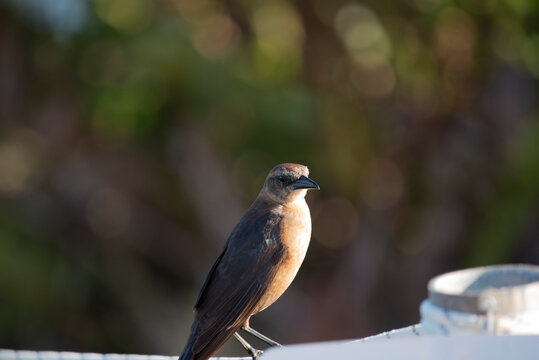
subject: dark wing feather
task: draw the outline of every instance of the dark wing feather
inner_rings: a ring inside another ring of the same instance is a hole
[[[252,314],[265,291],[267,284],[276,275],[277,265],[283,258],[284,250],[280,242],[276,240],[279,232],[278,228],[281,216],[255,202],[240,221],[229,238],[221,254],[208,274],[195,306],[196,313],[191,335],[193,342],[192,351],[196,358],[203,359],[212,355],[245,323]]]
[[[228,245],[228,241],[227,241],[220,254],[216,260],[215,261],[207,275],[195,302],[194,308],[197,309],[205,291],[207,285],[213,277],[213,273],[223,257]]]

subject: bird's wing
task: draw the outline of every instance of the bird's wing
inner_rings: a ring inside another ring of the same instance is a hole
[[[280,242],[276,240],[279,233],[280,216],[271,212],[258,210],[255,208],[248,211],[233,231],[224,249],[212,268],[197,299],[195,323],[193,329],[196,340],[193,347],[194,354],[202,352],[211,354],[227,340],[240,327],[248,320],[266,289],[267,284],[274,277],[279,263],[282,259],[285,251]]]
[[[194,308],[196,309],[198,308],[202,298],[205,293],[205,290],[208,284],[213,277],[215,270],[220,263],[227,249],[228,245],[228,241],[227,241],[220,254],[213,264],[207,275],[195,302]]]

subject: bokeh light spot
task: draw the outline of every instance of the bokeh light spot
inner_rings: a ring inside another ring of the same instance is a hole
[[[126,33],[135,33],[140,31],[147,27],[152,21],[154,13],[154,4],[149,0],[95,0],[95,10],[98,17],[107,24],[119,31]]]
[[[231,57],[237,49],[241,39],[241,34],[239,29],[235,22],[228,17],[222,14],[216,14],[207,18],[197,26],[193,35],[193,40],[195,47],[200,54],[209,60],[225,60]]]
[[[207,17],[208,13],[211,12],[215,5],[212,0],[175,0],[174,3],[178,11],[181,16],[189,21],[193,22],[197,22],[202,20]]]
[[[364,49],[375,43],[381,36],[382,32],[375,14],[370,10],[364,7],[357,5],[347,5],[340,9],[335,18],[335,26],[340,35],[344,38],[348,46],[354,49]]]
[[[453,8],[446,8],[439,16],[436,31],[436,49],[439,57],[445,61],[461,67],[468,66],[471,60],[471,56],[475,48],[476,42],[476,27],[473,19],[465,12],[459,9]]]
[[[80,0],[5,0],[4,3],[12,7],[21,14],[32,19],[34,23],[40,26],[44,25],[49,28],[58,42],[64,42],[76,34],[84,30],[88,22],[88,1]]]
[[[255,54],[255,65],[260,74],[270,77],[281,77],[290,73],[295,73],[301,64],[301,60],[304,38],[305,36],[303,26],[295,9],[290,5],[284,2],[268,2],[262,4],[254,10],[252,17],[252,21],[256,36],[257,42],[257,51]]]
[[[8,141],[0,144],[0,194],[7,196],[14,196],[20,193],[26,189],[29,181],[33,172],[34,164],[34,157],[30,149],[20,142],[12,141]]]
[[[343,42],[347,50],[352,61],[364,67],[375,67],[387,61],[392,51],[391,43],[386,31],[375,14],[368,8],[356,4],[343,6],[338,12],[335,18],[335,27]]]

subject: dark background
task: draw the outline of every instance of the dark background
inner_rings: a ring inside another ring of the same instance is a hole
[[[312,241],[306,260],[294,284],[275,305],[252,319],[252,326],[283,343],[291,343],[361,337],[418,322],[418,305],[426,296],[427,281],[437,274],[465,267],[512,262],[539,263],[539,2],[522,0],[290,1],[142,0],[4,0],[0,2],[0,348],[174,354],[183,348],[192,319],[192,306],[206,274],[235,223],[256,196],[269,169],[281,162],[305,163],[323,190],[308,195],[313,221]],[[234,343],[219,354],[244,354]]]

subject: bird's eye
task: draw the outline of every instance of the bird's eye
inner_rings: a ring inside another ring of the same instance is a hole
[[[280,175],[279,178],[280,181],[284,183],[286,180],[285,176],[284,175]]]

